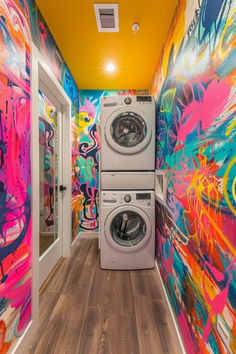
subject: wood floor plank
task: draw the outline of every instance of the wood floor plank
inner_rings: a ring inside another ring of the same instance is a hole
[[[147,274],[144,277],[144,281],[146,292],[150,299],[161,300],[162,298],[162,292],[161,292],[157,282],[156,279],[156,275],[153,271],[153,273]]]
[[[116,301],[118,305],[118,315],[123,316],[127,316],[127,313],[135,315],[134,314],[134,300],[133,291],[131,283],[131,279],[130,272],[128,271],[119,272],[121,271],[117,272],[118,281],[117,282],[117,286],[115,290],[116,296]]]
[[[86,313],[84,324],[80,337],[80,339],[77,347],[76,350],[77,353],[97,353],[98,341],[99,336],[100,338],[101,325],[100,323],[101,319],[99,313],[99,311],[97,307],[88,307]]]
[[[72,350],[73,347],[73,353],[76,353],[76,348],[78,347],[79,339],[80,338],[84,322],[87,309],[86,302],[87,299],[82,299],[75,296],[72,296],[71,303],[71,307],[68,312],[68,325],[64,333],[63,332],[64,342],[64,347],[71,350]]]
[[[31,346],[29,353],[35,353],[39,354],[46,353],[58,353],[57,348],[61,354],[63,351],[62,343],[63,341],[63,337],[58,335],[58,333],[63,333],[67,327],[67,312],[71,303],[67,299],[64,295],[60,295],[55,305],[54,311],[52,311],[49,318],[47,322],[44,323],[44,327],[42,331],[40,337],[38,337],[36,342]]]
[[[114,316],[108,315],[106,315],[102,317],[102,327],[101,334],[99,340],[97,353],[100,354],[119,354],[118,350],[117,352],[118,346],[118,335],[117,318]]]
[[[126,316],[118,316],[117,321],[117,353],[119,354],[123,353],[136,354],[140,354],[140,348],[138,340],[138,335],[135,315],[128,312],[127,312]]]
[[[152,354],[161,353],[159,334],[156,328],[154,320],[151,311],[150,300],[148,296],[142,295],[137,295],[134,300],[135,306],[135,312],[137,329],[140,354]]]
[[[157,330],[159,334],[161,349],[163,353],[181,353],[181,351],[178,347],[178,343],[174,343],[171,339],[172,337],[170,331],[171,333],[171,328],[169,324],[169,322],[167,318],[165,309],[162,301],[157,300],[153,300],[155,301],[152,301],[152,312],[154,317]]]
[[[95,265],[97,263],[97,259],[99,254],[98,245],[98,240],[99,239],[95,238],[93,240],[92,238],[91,246],[86,259],[85,264],[86,265]]]
[[[130,273],[132,282],[133,290],[133,291],[139,295],[147,295],[146,285],[145,284],[145,280],[144,280],[147,273],[144,274],[138,271],[131,271]]]

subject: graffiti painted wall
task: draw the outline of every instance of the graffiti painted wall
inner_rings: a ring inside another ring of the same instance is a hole
[[[98,173],[99,169],[99,159],[100,139],[98,131],[98,123],[100,119],[100,97],[105,96],[131,94],[137,94],[135,90],[106,91],[100,90],[80,90],[80,103],[79,114],[76,115],[76,123],[74,127],[74,133],[79,137],[72,140],[74,141],[72,154],[73,162],[73,228],[73,238],[75,238],[79,231],[93,231],[98,230],[98,197],[99,177]],[[142,94],[141,90],[138,94]]]
[[[9,348],[24,331],[31,319],[31,209],[30,143],[30,37],[28,10],[26,1],[0,0],[0,46],[1,50],[0,57],[0,317],[0,353],[6,353]]]
[[[30,321],[31,317],[31,245],[32,238],[31,231],[31,184],[30,175],[31,171],[30,164],[30,42],[32,38],[70,98],[72,103],[72,124],[73,126],[76,112],[79,112],[79,95],[77,86],[65,62],[62,57],[50,32],[37,7],[33,0],[0,0],[0,46],[1,50],[0,57],[0,303],[0,352],[4,353],[14,346],[16,339],[22,335]]]
[[[187,353],[223,353],[236,352],[236,196],[236,118],[235,114],[236,100],[235,80],[236,48],[236,2],[228,0],[187,0],[180,0],[153,80],[152,93],[157,97],[157,147],[156,162],[157,168],[166,170],[168,187],[166,205],[157,204],[157,254],[159,259],[162,278],[170,301],[176,315]]]

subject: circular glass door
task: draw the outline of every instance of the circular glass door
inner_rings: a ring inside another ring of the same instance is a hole
[[[119,145],[126,148],[133,147],[139,144],[143,141],[146,136],[147,132],[147,127],[145,122],[143,118],[139,114],[132,112],[125,112],[118,115],[113,121],[111,125],[111,135],[114,141]]]
[[[110,230],[111,235],[114,241],[118,244],[125,247],[131,247],[137,245],[145,237],[146,233],[146,224],[143,218],[139,214],[134,211],[127,210],[119,213],[114,217],[111,223]]]
[[[127,154],[133,154],[138,152],[144,149],[148,144],[151,138],[152,134],[150,124],[148,118],[145,114],[137,109],[133,111],[127,111],[127,109],[122,109],[118,111],[114,112],[108,119],[105,128],[105,136],[108,143],[113,149],[120,153]]]

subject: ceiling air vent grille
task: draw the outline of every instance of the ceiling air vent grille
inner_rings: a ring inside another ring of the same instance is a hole
[[[98,29],[99,32],[119,32],[118,13],[118,4],[94,4],[95,15]]]

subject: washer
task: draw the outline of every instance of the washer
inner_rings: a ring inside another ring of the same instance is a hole
[[[155,154],[155,101],[153,96],[124,96],[106,96],[101,98],[101,171],[114,171],[147,170],[154,170]]]
[[[121,269],[125,270],[153,268],[155,256],[155,212],[154,191],[141,190],[143,191],[102,191],[101,194],[100,236],[101,246],[100,253],[101,269]]]

